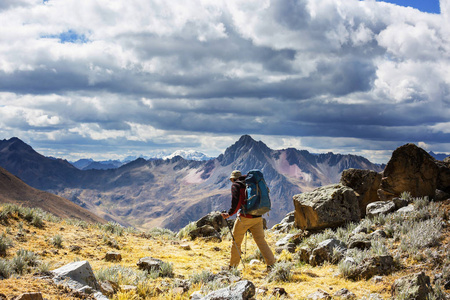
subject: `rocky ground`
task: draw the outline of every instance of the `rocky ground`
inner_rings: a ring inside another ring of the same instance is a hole
[[[177,235],[170,231],[159,228],[146,232],[125,229],[115,224],[100,225],[70,220],[62,220],[38,210],[9,206],[1,207],[0,220],[0,278],[0,299],[24,299],[21,294],[37,292],[47,299],[82,299],[95,298],[92,290],[75,291],[61,281],[57,281],[52,271],[74,262],[87,261],[100,285],[99,289],[111,299],[201,299],[216,290],[241,283],[245,291],[237,291],[242,299],[248,296],[258,299],[288,298],[293,299],[376,299],[408,299],[405,292],[394,292],[396,279],[421,272],[430,277],[430,299],[443,299],[450,294],[445,288],[450,275],[450,263],[448,214],[450,206],[449,201],[427,204],[430,211],[437,212],[441,218],[440,233],[436,241],[412,253],[403,247],[401,239],[385,237],[383,249],[395,259],[388,272],[366,276],[353,276],[356,264],[347,264],[335,259],[338,251],[332,250],[331,259],[321,258],[318,251],[311,253],[322,242],[333,236],[345,236],[338,231],[327,230],[313,234],[286,227],[282,230],[267,230],[268,242],[277,254],[279,264],[269,273],[249,235],[245,254],[245,268],[241,264],[237,270],[225,271],[221,269],[228,264],[229,252],[232,242],[227,229],[222,229],[219,237],[190,239],[188,228]],[[389,222],[385,220],[383,225],[363,220],[359,225],[369,230],[368,235],[380,229],[390,233]],[[159,264],[158,268],[147,271],[137,265],[142,258],[155,259]],[[353,224],[350,229],[355,230],[358,224]],[[350,239],[344,242],[349,247]],[[305,252],[310,251],[305,259]]]

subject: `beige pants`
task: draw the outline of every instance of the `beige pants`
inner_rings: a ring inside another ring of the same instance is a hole
[[[263,221],[263,217],[254,218],[250,218],[238,217],[235,222],[233,229],[233,235],[238,248],[238,250],[234,242],[232,243],[230,265],[232,267],[237,267],[240,261],[241,245],[245,234],[249,229],[252,234],[253,238],[265,260],[267,265],[272,265],[276,262],[273,254],[266,241],[264,236]]]

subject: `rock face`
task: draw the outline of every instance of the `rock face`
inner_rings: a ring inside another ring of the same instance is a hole
[[[411,193],[412,197],[419,197],[428,196],[433,199],[437,186],[437,180],[439,172],[435,159],[424,150],[411,143],[397,148],[393,153],[391,158],[383,172],[380,188],[377,193],[381,201],[386,201],[399,196],[402,192],[407,191]]]
[[[450,157],[447,157],[443,162],[439,161],[436,162],[437,165],[439,170],[439,173],[437,181],[437,189],[442,191],[448,194],[450,194]]]
[[[311,192],[295,195],[293,199],[295,207],[295,226],[307,230],[313,230],[339,226],[347,222],[360,220],[360,209],[358,203],[357,196],[354,190],[341,184],[336,184],[319,188]]]
[[[377,193],[381,182],[382,176],[380,173],[374,171],[368,170],[353,169],[349,169],[342,172],[340,183],[344,185],[353,189],[359,195],[358,198],[361,219],[366,215],[366,209],[367,205],[373,202],[379,201]]]

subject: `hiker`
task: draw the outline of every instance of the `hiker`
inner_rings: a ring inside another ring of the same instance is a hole
[[[276,261],[273,254],[266,241],[264,236],[263,219],[261,215],[254,215],[244,214],[240,209],[246,199],[246,186],[244,181],[246,177],[242,175],[240,171],[236,170],[230,174],[232,200],[231,207],[227,212],[222,212],[222,217],[226,219],[235,214],[238,213],[233,229],[234,241],[236,245],[232,245],[230,263],[230,267],[236,268],[239,264],[240,258],[241,245],[245,234],[249,229],[252,234],[253,238],[265,260],[268,270],[270,270],[275,262]]]

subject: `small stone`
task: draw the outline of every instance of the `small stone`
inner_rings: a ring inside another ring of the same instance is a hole
[[[121,261],[122,259],[122,257],[120,253],[114,252],[107,252],[105,256],[105,260],[108,261]]]
[[[327,300],[331,300],[332,298],[328,293],[320,289],[318,289],[318,291],[307,296],[307,299],[318,300],[324,299]]]
[[[272,292],[272,295],[277,296],[282,296],[287,295],[287,293],[285,289],[281,287],[275,287]]]
[[[181,287],[177,287],[172,290],[173,294],[182,294],[184,293],[184,289]]]
[[[200,291],[196,291],[194,292],[190,295],[189,299],[194,300],[201,300],[199,299],[203,298],[203,296],[201,292]]]
[[[39,292],[35,293],[25,293],[21,295],[14,299],[17,300],[43,300],[42,294]]]
[[[252,259],[249,263],[249,265],[254,265],[261,264],[261,261],[256,259]]]
[[[377,275],[373,277],[372,280],[373,282],[378,283],[382,282],[383,281],[383,277],[378,275]]]
[[[180,248],[184,250],[191,250],[191,248],[189,244],[183,244],[179,246],[181,247]]]
[[[80,246],[76,245],[71,245],[69,248],[70,252],[79,252],[82,248]]]
[[[338,299],[344,299],[351,300],[356,299],[356,295],[348,290],[349,289],[343,288],[337,291],[337,292],[333,294],[333,296],[338,297],[340,298]]]

